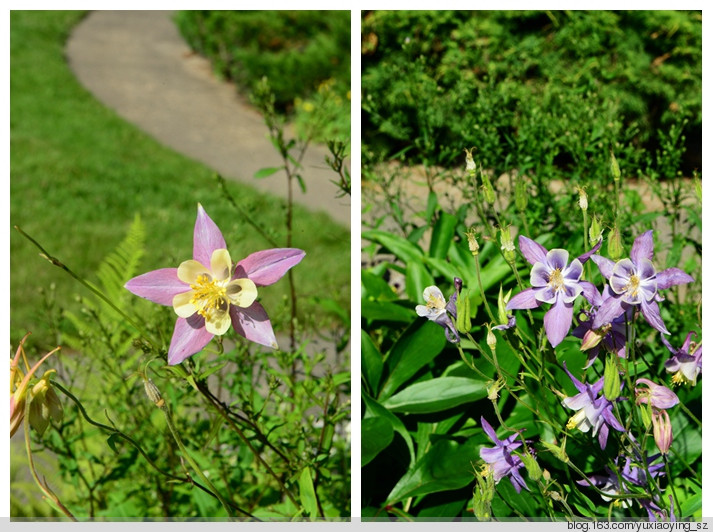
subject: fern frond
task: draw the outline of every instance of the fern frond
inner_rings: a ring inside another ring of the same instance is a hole
[[[133,222],[125,238],[112,253],[108,255],[100,265],[97,272],[97,276],[101,284],[103,292],[113,301],[117,302],[126,298],[125,283],[135,275],[140,261],[144,253],[145,233],[144,226],[138,214],[136,214]]]

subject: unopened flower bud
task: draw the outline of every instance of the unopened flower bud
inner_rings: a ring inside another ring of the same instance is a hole
[[[653,432],[655,443],[662,454],[666,454],[669,450],[673,439],[672,427],[669,415],[665,409],[661,411],[653,412],[652,419]]]
[[[480,173],[482,182],[482,187],[485,199],[487,203],[491,204],[491,205],[495,203],[496,197],[495,192],[489,177],[486,172],[484,174],[481,167]]]
[[[581,210],[586,211],[588,208],[588,198],[585,189],[581,187],[577,187],[578,195],[579,193],[578,203]]]
[[[623,247],[621,238],[621,234],[619,230],[618,226],[614,226],[610,231],[608,237],[608,244],[607,251],[609,256],[612,260],[617,261],[623,254]]]
[[[516,258],[514,242],[510,232],[510,226],[500,227],[500,233],[501,249],[503,253],[505,259],[509,264],[513,264]]]
[[[502,284],[500,287],[498,299],[498,320],[500,325],[504,325],[508,323],[509,320],[508,315],[506,310],[506,306],[510,298],[512,290],[509,290],[507,294],[503,295]]]
[[[165,402],[162,397],[159,390],[150,378],[148,379],[144,379],[144,385],[146,394],[148,397],[157,407],[162,408],[165,406]]]
[[[477,258],[479,251],[479,245],[476,238],[476,234],[474,228],[465,233],[467,238],[468,242],[469,249],[474,258]]]
[[[515,188],[515,205],[517,210],[521,212],[525,211],[528,203],[527,184],[523,177],[519,177],[516,181]]]
[[[620,168],[617,160],[614,155],[613,150],[610,150],[610,169],[613,177],[615,181],[619,181],[621,174]]]
[[[505,380],[500,376],[499,378],[491,383],[487,388],[487,396],[490,401],[493,402],[497,401],[499,394],[500,389],[505,385]]]
[[[497,339],[495,335],[492,331],[491,327],[488,323],[487,328],[486,342],[492,352],[496,352]]]
[[[456,304],[457,312],[456,327],[459,332],[464,333],[470,332],[472,326],[471,321],[470,296],[468,290],[462,290],[458,288],[458,284],[456,284],[457,296]],[[462,280],[461,285],[462,287]]]
[[[589,240],[591,244],[595,244],[602,239],[603,228],[601,226],[601,220],[594,214],[591,225],[589,229]]]
[[[491,505],[495,492],[495,484],[492,467],[485,463],[480,473],[475,476],[477,483],[473,491],[473,511],[476,518],[488,521],[491,517]]]
[[[62,406],[56,393],[50,383],[50,377],[57,371],[53,369],[46,371],[40,380],[32,387],[29,420],[32,428],[42,435],[48,426],[51,419],[57,422],[61,421],[63,414]]]
[[[545,447],[549,451],[559,460],[565,463],[569,463],[569,458],[565,451],[566,445],[566,437],[562,442],[561,446],[546,442],[541,442]]]
[[[651,426],[651,421],[653,416],[652,407],[648,404],[639,404],[641,417],[644,427],[647,431]]]
[[[608,331],[611,327],[609,323],[607,326],[601,328],[596,330],[592,329],[587,330],[583,336],[580,351],[586,351],[598,345],[602,340]]]
[[[619,397],[621,388],[621,381],[618,367],[616,359],[616,355],[610,355],[607,358],[605,365],[604,376],[604,385],[603,389],[605,398],[610,401],[614,401]]]
[[[536,460],[534,456],[526,451],[519,455],[526,468],[528,475],[533,481],[537,482],[542,476],[542,470]]]
[[[643,403],[650,404],[653,408],[662,410],[670,408],[679,403],[679,399],[674,392],[665,386],[659,385],[648,379],[644,378],[639,378],[636,382],[637,385],[644,384],[647,388],[638,388],[635,390],[636,394],[636,403],[639,404]]]
[[[466,171],[473,175],[475,174],[476,169],[476,165],[472,156],[472,152],[475,148],[468,149],[466,148],[463,150],[466,154]]]

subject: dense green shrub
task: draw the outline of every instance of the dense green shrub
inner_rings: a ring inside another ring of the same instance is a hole
[[[557,177],[601,177],[580,174],[604,171],[610,146],[618,153],[624,175],[636,175],[638,170],[665,175],[652,155],[663,150],[659,130],[682,129],[687,155],[674,170],[690,174],[701,166],[701,97],[702,17],[700,12],[656,11],[613,12],[609,11],[525,12],[378,11],[364,13],[362,31],[362,124],[364,150],[368,160],[387,158],[402,150],[412,162],[451,166],[462,161],[462,147],[475,146],[482,165],[501,173],[514,169]]]
[[[192,48],[210,59],[218,73],[250,91],[263,76],[268,77],[276,98],[276,105],[283,110],[288,109],[297,97],[306,97],[316,91],[321,82],[333,78],[348,91],[350,80],[350,11],[181,11],[175,19],[183,36]]]

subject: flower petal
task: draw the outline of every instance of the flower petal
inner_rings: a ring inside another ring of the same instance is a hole
[[[600,306],[602,303],[602,298],[598,290],[595,285],[587,281],[580,281],[579,283],[582,288],[582,292],[585,298],[591,305],[596,306]]]
[[[168,361],[169,365],[175,365],[180,363],[187,358],[203,349],[210,341],[214,336],[204,328],[204,319],[197,315],[189,320],[182,318],[177,319],[168,353]]]
[[[583,264],[595,253],[599,250],[602,244],[603,240],[601,238],[596,245],[591,249],[587,252],[577,257],[577,261],[578,259],[582,265]]]
[[[567,265],[569,257],[568,251],[561,249],[552,249],[547,253],[546,258],[546,263],[550,268],[551,270],[558,269],[561,271],[565,269]]]
[[[177,277],[186,284],[195,284],[199,275],[207,275],[212,280],[213,276],[206,266],[195,260],[187,260],[180,264],[177,270]]]
[[[610,323],[615,319],[624,313],[625,309],[624,304],[619,297],[612,297],[605,299],[601,306],[597,311],[592,323],[592,328],[597,329],[605,325]]]
[[[231,280],[232,281],[226,285],[226,294],[231,304],[244,308],[250,306],[256,300],[258,292],[256,286],[252,280],[245,278]]]
[[[174,297],[172,303],[174,310],[179,317],[184,318],[188,318],[197,312],[198,308],[193,303],[194,292],[191,290],[178,294]]]
[[[543,287],[548,285],[550,281],[551,269],[545,263],[541,262],[537,262],[532,266],[530,274],[530,284],[534,287]]]
[[[206,319],[205,326],[207,331],[214,335],[224,335],[231,326],[231,318],[228,309],[233,307],[226,307],[225,309],[217,310],[213,312],[209,315],[209,319]]]
[[[544,262],[547,254],[547,249],[540,244],[520,234],[519,239],[519,244],[520,250],[528,262],[533,265],[538,262]]]
[[[654,328],[665,334],[670,334],[666,328],[661,318],[658,303],[652,300],[653,301],[642,301],[640,307],[646,321]]]
[[[209,264],[214,250],[227,248],[225,241],[221,232],[217,226],[207,214],[199,202],[197,218],[194,229],[193,254],[193,259],[205,265]]]
[[[162,305],[171,306],[175,295],[182,292],[186,291],[189,287],[177,277],[177,268],[165,268],[152,271],[133,278],[125,284],[125,288],[136,295]]]
[[[237,333],[249,340],[259,344],[277,349],[278,347],[272,326],[265,310],[258,302],[254,302],[251,306],[246,308],[230,307],[230,315],[233,327]]]
[[[608,280],[611,277],[615,263],[611,260],[600,255],[592,255],[591,258],[592,260],[598,267],[602,276]]]
[[[694,278],[677,268],[669,268],[657,273],[656,280],[658,289],[661,290],[669,288],[674,285],[678,285],[687,283],[694,282]]]
[[[227,280],[230,276],[232,267],[231,258],[227,249],[221,248],[213,251],[210,262],[211,270],[213,278],[219,281]]]
[[[276,248],[253,253],[238,263],[236,268],[235,277],[247,277],[253,281],[257,286],[263,286],[272,284],[279,280],[292,267],[299,263],[305,255],[305,251],[294,248]]]
[[[485,418],[481,416],[481,425],[484,431],[488,436],[498,447],[502,446],[501,440],[497,437],[496,433],[492,427],[485,419]]]
[[[544,325],[547,337],[552,346],[555,347],[563,340],[569,331],[571,326],[573,313],[573,308],[572,304],[565,303],[562,299],[558,299],[548,312],[544,315]]]
[[[637,237],[634,242],[630,255],[632,260],[636,263],[638,263],[640,259],[648,259],[650,262],[653,258],[653,230],[649,230]]]
[[[519,309],[531,309],[536,308],[541,304],[535,298],[535,289],[529,288],[512,297],[506,306],[506,310]]]

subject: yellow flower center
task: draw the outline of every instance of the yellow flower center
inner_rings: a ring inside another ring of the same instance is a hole
[[[218,281],[205,274],[200,274],[197,278],[195,284],[189,285],[193,291],[191,302],[198,309],[198,313],[206,319],[210,319],[212,313],[216,311],[225,311],[229,305],[226,288],[227,280],[223,282]]]
[[[556,268],[550,273],[548,285],[555,291],[561,290],[564,284],[564,279],[560,268]]]
[[[637,297],[639,289],[640,281],[639,277],[636,275],[630,275],[629,281],[626,285],[626,290],[628,295],[633,298]]]

